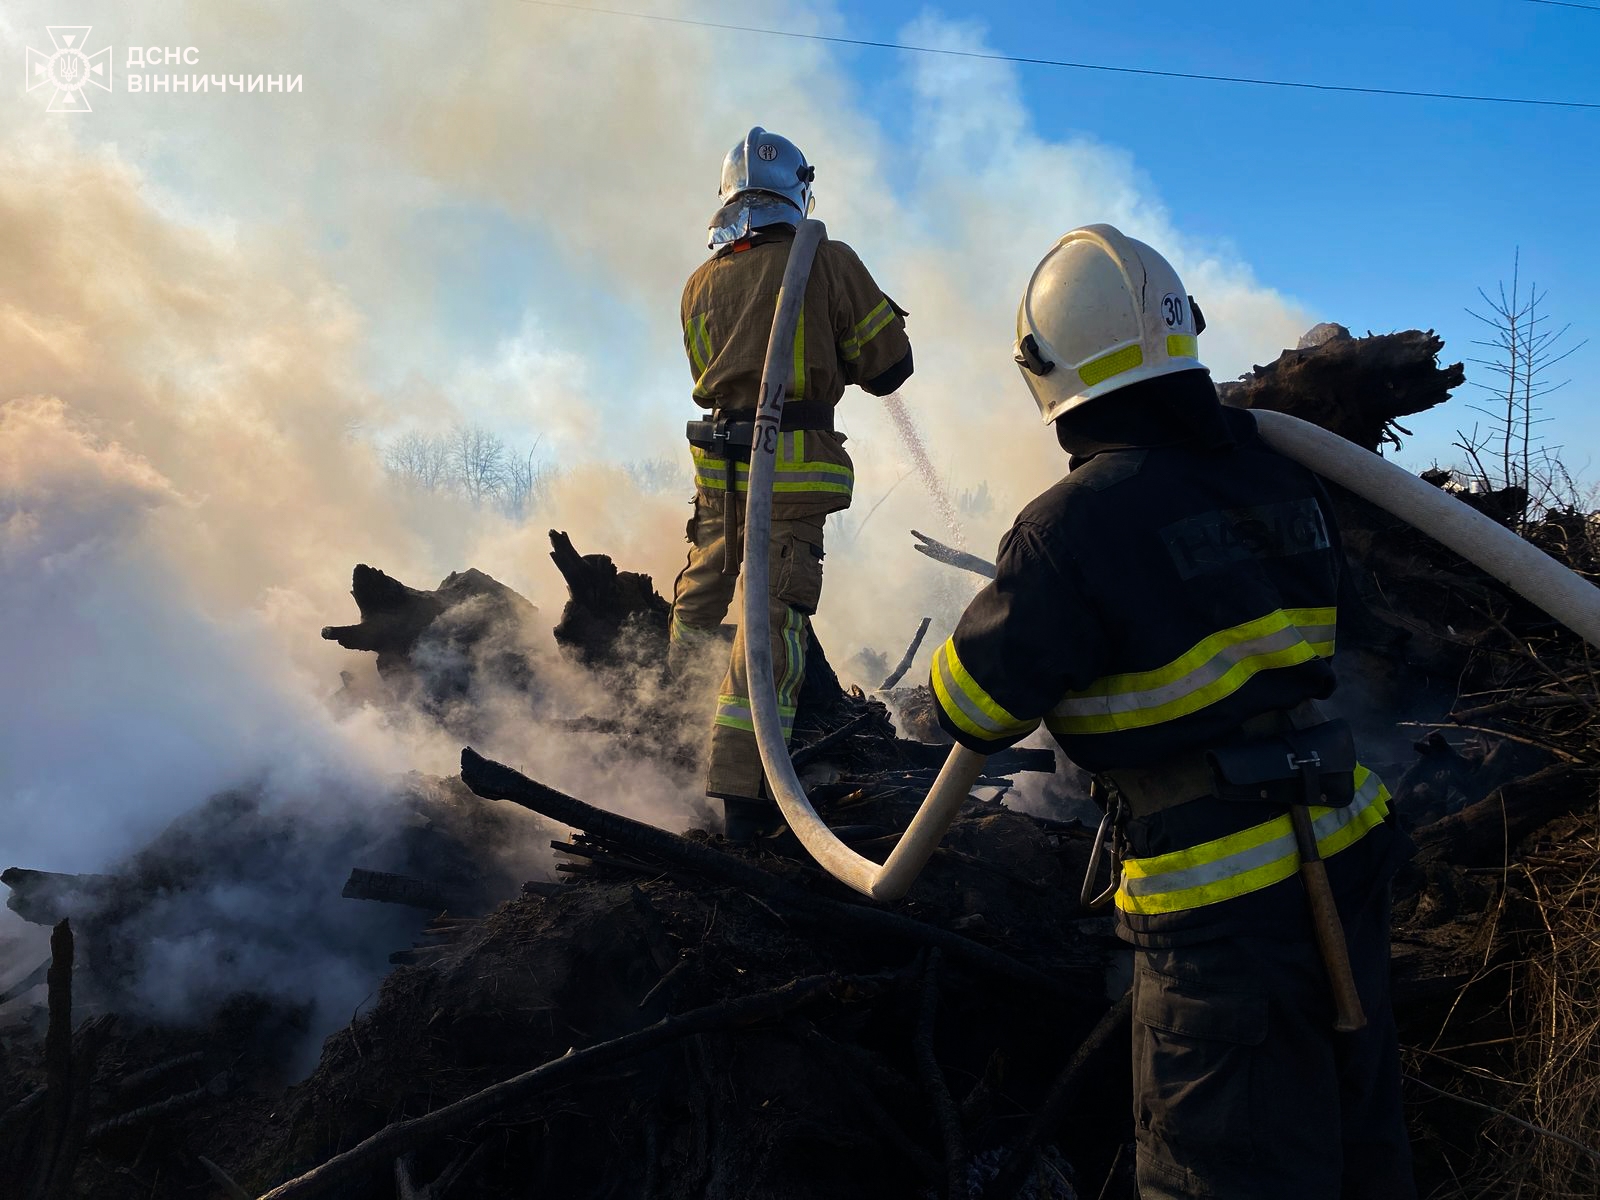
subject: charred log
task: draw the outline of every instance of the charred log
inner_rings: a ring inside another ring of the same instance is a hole
[[[69,874],[11,867],[0,873],[0,881],[10,889],[7,906],[24,920],[40,925],[54,925],[73,916],[98,908],[115,881],[113,877],[102,875]]]
[[[1593,773],[1560,762],[1526,778],[1508,782],[1483,799],[1414,832],[1419,863],[1446,863],[1466,867],[1503,865],[1517,844],[1556,818],[1572,812],[1576,795],[1593,792]]]
[[[1271,409],[1310,421],[1374,452],[1383,442],[1395,440],[1390,428],[1398,418],[1424,411],[1448,400],[1451,391],[1464,382],[1463,363],[1440,367],[1437,360],[1444,342],[1432,332],[1414,330],[1356,338],[1336,325],[1324,339],[1283,353],[1273,363],[1258,367],[1238,381],[1218,385],[1223,402],[1234,407]]]
[[[354,868],[341,893],[345,898],[375,901],[424,909],[435,913],[447,910],[460,911],[471,906],[474,901],[461,891],[430,881],[395,873]]]
[[[462,776],[469,787],[486,798],[512,801],[623,846],[629,846],[710,877],[732,883],[802,918],[854,924],[865,934],[894,938],[941,949],[971,966],[1058,996],[1066,990],[1062,981],[961,935],[883,910],[812,895],[788,881],[743,860],[645,824],[597,808],[538,783],[501,764],[483,758],[468,748],[462,752]]]

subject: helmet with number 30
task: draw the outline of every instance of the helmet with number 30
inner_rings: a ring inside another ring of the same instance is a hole
[[[1073,230],[1062,237],[1035,269],[1019,306],[1015,358],[1046,422],[1051,422],[1069,410],[1137,382],[1180,371],[1204,369],[1198,357],[1197,337],[1205,325],[1173,267],[1154,249],[1106,224],[1093,224]]]

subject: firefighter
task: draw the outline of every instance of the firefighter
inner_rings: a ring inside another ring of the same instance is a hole
[[[1327,498],[1315,475],[1265,446],[1248,411],[1223,408],[1197,350],[1203,320],[1173,268],[1150,247],[1102,224],[1067,233],[1034,271],[1019,309],[1016,360],[1040,410],[1069,456],[1069,474],[1023,509],[1000,544],[995,575],[936,654],[931,677],[943,728],[967,747],[990,754],[1028,735],[1042,720],[1071,760],[1095,775],[1117,824],[1122,876],[1115,893],[1120,935],[1134,946],[1133,1090],[1138,1179],[1143,1200],[1220,1196],[1235,1200],[1413,1200],[1415,1193],[1402,1111],[1396,1034],[1388,996],[1390,878],[1411,849],[1388,813],[1388,794],[1378,777],[1357,763],[1346,725],[1325,720],[1315,704],[1333,691],[1336,601],[1343,558]],[[1329,967],[1317,949],[1289,806],[1300,802],[1310,819],[1342,930],[1366,1027],[1336,1033]]]
[[[669,661],[675,675],[692,675],[694,666],[725,652],[718,630],[735,597],[743,542],[743,515],[756,408],[775,306],[796,225],[812,210],[814,169],[791,141],[756,126],[730,150],[722,167],[719,208],[710,221],[710,258],[688,278],[681,304],[684,343],[694,381],[693,400],[706,412],[687,429],[696,487],[688,559],[674,586]],[[770,546],[770,625],[779,710],[788,737],[804,673],[808,626],[821,598],[824,518],[850,505],[853,464],[834,425],[834,409],[849,383],[880,397],[894,392],[913,371],[903,311],[880,289],[855,253],[844,242],[825,240],[818,247],[792,349],[793,376],[786,395],[777,452]],[[724,802],[727,835],[735,841],[777,829],[782,819],[768,797],[752,722],[741,632],[736,633],[718,696],[710,738],[707,793]]]

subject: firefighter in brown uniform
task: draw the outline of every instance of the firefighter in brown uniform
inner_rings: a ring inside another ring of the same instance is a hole
[[[697,486],[687,565],[675,581],[669,659],[676,674],[689,671],[699,655],[720,651],[719,628],[734,599],[743,542],[743,515],[755,412],[776,302],[797,222],[811,211],[814,170],[790,141],[755,126],[730,152],[722,168],[719,209],[710,223],[711,258],[689,277],[681,303],[684,343],[694,380],[693,399],[706,413],[687,427]],[[792,349],[793,377],[786,395],[776,462],[770,546],[770,625],[779,710],[788,737],[804,672],[808,617],[816,612],[821,593],[824,519],[850,505],[854,468],[834,425],[834,409],[849,383],[880,397],[892,393],[912,372],[912,357],[902,311],[885,295],[848,245],[827,239],[817,251]],[[707,793],[724,801],[728,835],[737,840],[779,825],[777,807],[764,796],[764,775],[753,730],[741,630],[736,637],[719,692],[710,740]]]
[[[1324,491],[1313,474],[1267,448],[1246,411],[1223,408],[1196,353],[1201,321],[1175,271],[1156,251],[1104,224],[1069,232],[1035,270],[1019,310],[1017,360],[1043,414],[1070,455],[1070,473],[1024,509],[999,546],[996,574],[936,654],[931,679],[945,729],[969,748],[993,753],[1045,723],[1072,761],[1096,774],[1120,832],[1119,933],[1134,946],[1133,1060],[1138,1183],[1144,1200],[1413,1200],[1415,1193],[1402,1111],[1395,1029],[1388,996],[1389,881],[1410,847],[1388,816],[1388,794],[1378,777],[1356,763],[1346,725],[1324,720],[1314,702],[1331,694],[1341,550]],[[1335,1032],[1331,977],[1315,942],[1288,805],[1303,801],[1326,871],[1367,1025],[1355,1032]]]

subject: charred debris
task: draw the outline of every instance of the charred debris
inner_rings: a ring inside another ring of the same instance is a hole
[[[1108,916],[1078,903],[1092,831],[1075,819],[1029,816],[1002,803],[1021,772],[1057,772],[1051,750],[1018,750],[998,757],[908,899],[890,908],[863,901],[825,876],[783,838],[735,847],[702,830],[673,834],[623,815],[618,796],[565,794],[469,748],[459,778],[411,780],[398,810],[408,816],[383,869],[354,860],[343,895],[405,913],[379,995],[326,1043],[310,1076],[286,1086],[286,1059],[306,1016],[280,997],[232,995],[198,1028],[119,1016],[119,983],[139,953],[140,912],[220,868],[211,847],[260,798],[247,790],[216,797],[111,875],[67,877],[13,866],[2,874],[14,912],[53,929],[50,958],[0,992],[0,1194],[42,1200],[70,1197],[404,1197],[1132,1197],[1125,958]],[[1600,1185],[1600,871],[1600,693],[1592,654],[1580,641],[1457,557],[1361,501],[1336,495],[1353,581],[1343,605],[1340,700],[1420,850],[1396,889],[1394,975],[1420,1181],[1426,1196],[1593,1194]],[[695,773],[704,707],[659,685],[668,608],[649,580],[552,532],[553,557],[571,592],[551,639],[530,634],[532,605],[485,573],[464,570],[427,592],[360,565],[352,583],[360,620],[322,636],[376,655],[386,703],[411,707],[477,746],[486,693],[550,731]],[[793,751],[820,812],[862,853],[886,853],[944,757],[924,688],[901,679],[916,647],[875,693],[844,689],[813,640]],[[1463,378],[1431,331],[1366,337],[1323,326],[1319,337],[1222,390],[1228,403],[1286,410],[1376,450],[1404,417],[1442,403]],[[1582,510],[1528,513],[1523,494],[1470,492],[1434,471],[1427,475],[1593,580],[1600,567],[1600,523]],[[599,679],[614,702],[603,716],[550,715],[540,677],[554,657]],[[524,879],[485,847],[528,836],[549,839],[558,854],[554,875]],[[1082,790],[1065,771],[1048,786],[1063,799]]]

